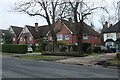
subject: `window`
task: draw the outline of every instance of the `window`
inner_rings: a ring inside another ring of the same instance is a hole
[[[32,41],[32,37],[30,37],[29,40]]]
[[[57,36],[57,40],[60,41],[62,40],[62,34],[58,34]]]
[[[22,41],[22,37],[20,37],[20,41]]]
[[[50,40],[52,40],[52,37],[50,35]]]
[[[66,35],[65,36],[65,40],[70,40],[70,38],[68,34]]]
[[[86,40],[88,39],[88,35],[83,35],[83,39]]]
[[[15,38],[13,38],[13,41],[15,41]]]
[[[107,36],[108,37],[113,37],[113,34],[112,33],[108,33]]]

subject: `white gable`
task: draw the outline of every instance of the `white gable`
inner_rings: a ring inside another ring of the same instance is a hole
[[[25,27],[22,32],[23,33],[30,33],[27,27]]]
[[[115,42],[117,39],[116,33],[104,33],[104,42],[108,39],[113,39]]]
[[[11,31],[11,33],[15,34],[12,28],[10,26],[9,31]]]
[[[18,38],[19,39],[20,38],[22,34],[26,33],[30,33],[31,36],[33,37],[31,33],[30,32],[26,26],[25,26],[21,32]]]

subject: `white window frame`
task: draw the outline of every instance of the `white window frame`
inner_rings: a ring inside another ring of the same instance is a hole
[[[24,38],[20,37],[20,41],[23,41],[23,39]]]
[[[66,34],[65,36],[65,40],[70,40],[70,35]]]
[[[51,39],[49,40],[52,40],[52,36],[48,37]]]
[[[84,34],[83,36],[83,40],[88,40],[88,35]]]
[[[29,38],[29,41],[32,41],[33,39],[31,35]]]
[[[63,35],[61,34],[57,34],[57,41],[62,41],[63,39]]]

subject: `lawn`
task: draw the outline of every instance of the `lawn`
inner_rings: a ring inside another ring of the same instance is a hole
[[[54,60],[67,59],[63,57],[50,56],[46,56],[38,55],[21,55],[23,56],[18,56],[16,57],[29,59],[39,60],[43,60],[50,61]]]
[[[0,55],[10,55],[10,53],[6,53],[0,52]]]
[[[102,53],[95,53],[88,55],[89,56],[94,56],[105,55]]]

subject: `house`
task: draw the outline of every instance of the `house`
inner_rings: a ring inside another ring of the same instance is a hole
[[[17,43],[22,44],[35,44],[36,43],[36,39],[42,38],[46,38],[46,35],[49,30],[49,26],[48,25],[40,26],[39,27],[38,23],[35,23],[35,26],[25,25],[25,26],[22,30],[18,38],[19,40],[19,42]]]
[[[111,24],[109,28],[108,28],[103,32],[104,36],[104,40],[105,46],[115,46],[119,51],[120,49],[120,22],[119,20],[116,24],[112,25]]]
[[[64,42],[68,44],[76,44],[77,43],[77,39],[76,32],[77,32],[75,28],[75,23],[71,21],[63,20],[62,19],[62,24],[60,20],[58,20],[55,25],[54,30],[57,31],[55,30],[59,31],[57,34],[57,41],[61,41]],[[97,45],[101,43],[101,39],[98,32],[97,32],[88,25],[85,23],[83,23],[84,27],[83,28],[83,43],[92,43],[93,45]],[[51,37],[50,31],[49,31],[46,36],[48,36],[48,40],[52,40],[52,35]]]
[[[0,44],[4,44],[5,42],[4,38],[3,38],[7,30],[0,29],[0,35],[1,33],[0,38]]]
[[[19,41],[18,38],[23,28],[22,27],[14,26],[11,25],[9,29],[9,32],[10,30],[13,34],[13,44],[18,44]]]

